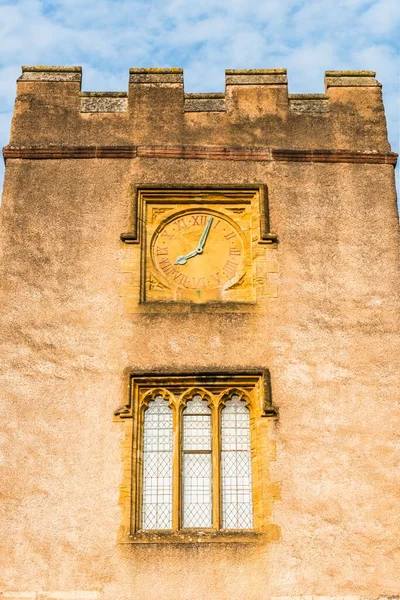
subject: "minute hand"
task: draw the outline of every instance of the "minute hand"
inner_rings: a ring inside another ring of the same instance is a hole
[[[197,251],[200,252],[202,251],[206,241],[211,225],[213,220],[213,216],[210,216],[203,232],[198,245]]]

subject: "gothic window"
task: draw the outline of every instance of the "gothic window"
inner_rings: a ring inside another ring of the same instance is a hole
[[[250,415],[245,396],[227,391],[219,401],[201,390],[189,392],[174,402],[167,390],[160,390],[145,404],[143,420],[142,453],[141,496],[139,526],[140,530],[172,530],[175,522],[177,529],[252,529],[253,523],[250,428]],[[178,503],[174,506],[173,480],[177,489]],[[174,430],[173,419],[174,410],[178,416]],[[173,459],[174,453],[176,457],[175,465]]]
[[[207,401],[197,394],[188,402],[183,412],[182,468],[183,516],[182,524],[184,528],[212,528],[212,443],[211,410],[207,404]]]
[[[172,498],[173,450],[173,430],[172,411],[167,402],[160,396],[156,396],[154,401],[150,402],[144,416],[143,457],[143,483],[142,506],[142,525],[144,529],[168,529],[172,527]]]
[[[200,534],[202,541],[237,540],[245,535],[250,541],[267,529],[272,503],[266,499],[268,506],[263,505],[262,477],[268,482],[268,472],[264,470],[260,457],[261,447],[268,448],[267,441],[261,442],[259,435],[267,421],[261,419],[260,377],[252,375],[243,379],[244,387],[229,386],[225,380],[206,382],[204,386],[186,386],[176,378],[162,387],[151,387],[151,381],[131,389],[132,399],[130,405],[119,409],[117,417],[126,419],[127,433],[123,453],[127,460],[124,471],[128,475],[121,489],[121,502],[129,511],[129,518],[125,518],[123,541],[141,542],[189,541]]]
[[[235,393],[227,402],[222,412],[221,455],[222,479],[222,527],[228,529],[244,529],[251,528],[253,523],[251,460],[250,431],[250,417],[248,409]]]

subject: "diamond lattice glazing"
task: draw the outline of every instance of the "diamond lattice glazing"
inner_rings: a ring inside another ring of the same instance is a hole
[[[222,526],[226,529],[248,529],[253,527],[253,520],[251,465],[250,428],[249,412],[243,401],[237,395],[233,395],[222,411],[221,435],[222,497]]]
[[[188,404],[183,413],[183,516],[183,527],[189,528],[212,527],[212,474],[211,451],[212,446],[211,427],[211,411],[206,402],[197,394]]]
[[[172,529],[172,492],[173,420],[172,411],[167,402],[161,396],[157,396],[149,405],[144,416],[143,467],[142,523],[142,529]]]

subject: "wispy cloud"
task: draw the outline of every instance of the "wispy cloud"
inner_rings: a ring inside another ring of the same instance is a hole
[[[83,66],[83,88],[89,90],[126,90],[129,66],[184,66],[186,91],[223,91],[224,69],[230,68],[288,67],[290,92],[323,92],[323,72],[327,69],[374,69],[383,85],[390,140],[395,151],[399,149],[399,118],[398,103],[399,89],[398,62],[400,50],[395,38],[400,26],[399,0],[264,0],[260,2],[245,0],[203,0],[199,2],[179,0],[99,0],[89,3],[78,0],[0,0],[0,36],[2,43],[0,62],[0,144],[5,145],[8,141],[16,80],[22,64],[77,64]]]

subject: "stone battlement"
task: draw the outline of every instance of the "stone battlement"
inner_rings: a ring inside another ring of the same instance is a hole
[[[157,136],[158,144],[183,145],[226,145],[316,150],[322,149],[385,153],[390,151],[381,94],[381,84],[376,80],[374,71],[327,71],[325,75],[325,94],[288,94],[287,71],[283,69],[227,70],[225,74],[225,93],[184,93],[183,69],[173,68],[129,69],[129,92],[81,92],[82,67],[40,66],[24,66],[19,79],[10,146],[111,146],[150,145]]]

